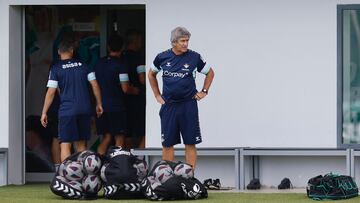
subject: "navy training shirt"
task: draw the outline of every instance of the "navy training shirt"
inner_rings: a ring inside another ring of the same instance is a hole
[[[162,95],[165,101],[170,103],[191,100],[197,92],[196,88],[195,79],[196,71],[202,73],[206,75],[210,69],[210,65],[207,64],[197,52],[190,50],[180,55],[176,55],[171,48],[157,55],[153,62],[153,66],[151,68],[153,72],[158,72],[162,70],[163,72],[162,76],[163,80],[163,88]]]
[[[130,50],[126,50],[125,52],[124,50],[122,57],[124,57],[129,66],[128,74],[129,72],[129,82],[136,87],[141,87],[142,85],[139,80],[139,79],[138,75],[146,72],[145,67],[145,61],[143,56],[138,52],[137,52]]]
[[[115,57],[109,57],[102,57],[94,67],[96,76],[100,87],[104,112],[117,112],[125,110],[124,98],[124,94],[121,88],[121,82],[129,82],[128,69],[127,63],[123,59]]]
[[[96,80],[95,73],[90,71],[86,65],[80,61],[76,59],[68,59],[66,60],[60,60],[57,64],[53,65],[50,71],[47,87],[60,89],[60,98],[59,117],[79,115],[91,115],[92,111],[90,98],[88,85],[88,81]]]

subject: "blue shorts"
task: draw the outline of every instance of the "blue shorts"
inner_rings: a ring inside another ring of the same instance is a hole
[[[198,108],[196,100],[187,101],[176,103],[166,103],[162,105],[159,113],[161,120],[161,135],[162,145],[165,147],[170,147],[176,144],[181,144],[180,133],[184,144],[189,144],[189,145],[201,143],[202,141],[200,130],[199,121]]]
[[[62,144],[64,142],[66,143],[83,140],[87,140],[90,138],[91,134],[91,116],[89,115],[77,115],[73,116],[68,116],[60,117],[59,120],[59,140]]]
[[[104,112],[100,117],[96,119],[96,123],[97,133],[103,135],[107,133],[109,133],[114,136],[117,135],[122,134],[122,135],[126,134],[127,122],[126,114],[125,110],[120,112]]]

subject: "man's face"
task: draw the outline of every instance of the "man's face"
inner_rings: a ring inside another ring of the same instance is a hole
[[[176,43],[174,43],[173,48],[178,52],[184,53],[187,52],[188,49],[189,37],[182,37],[181,39],[180,37]]]

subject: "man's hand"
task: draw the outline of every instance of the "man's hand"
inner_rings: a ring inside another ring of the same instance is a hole
[[[163,105],[164,103],[165,105],[165,102],[161,95],[157,95],[156,98],[157,102]]]
[[[99,105],[96,105],[96,112],[98,119],[103,113],[103,108],[101,104],[97,104]]]
[[[204,98],[207,94],[203,92],[197,92],[194,97],[197,101],[199,101]]]
[[[48,123],[48,121],[47,114],[43,113],[42,113],[40,121],[41,121],[42,126],[46,128]]]
[[[139,95],[140,93],[140,89],[137,87],[132,86],[133,90],[133,94],[135,95]]]

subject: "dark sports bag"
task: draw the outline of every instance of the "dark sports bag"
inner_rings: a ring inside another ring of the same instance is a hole
[[[307,190],[307,196],[310,198],[315,200],[330,199],[334,200],[339,199],[346,199],[358,196],[358,188],[352,177],[343,175],[336,175],[331,173],[324,176],[320,175],[312,178],[308,181]]]
[[[201,182],[195,178],[185,178],[181,176],[175,176],[170,178],[163,183],[155,187],[152,186],[150,181],[151,177],[154,172],[155,168],[163,164],[168,164],[173,170],[177,164],[182,163],[180,162],[158,161],[154,166],[150,172],[149,172],[147,177],[142,181],[141,186],[141,190],[147,199],[152,200],[186,200],[207,198],[208,196],[207,190]]]
[[[186,179],[180,176],[174,176],[168,180],[164,183],[158,186],[154,190],[151,186],[150,182],[146,177],[143,181],[141,185],[142,191],[147,199],[152,200],[183,200],[198,199],[207,198],[208,196],[207,190],[201,182],[195,178]]]
[[[147,173],[146,165],[145,161],[139,159],[128,151],[124,150],[119,147],[111,147],[106,156],[104,165],[108,165],[107,166],[104,171],[104,174],[106,178],[106,181],[104,185],[104,194],[105,198],[110,199],[133,199],[144,198],[144,196],[140,189],[141,189],[140,183],[144,177],[143,173]],[[143,170],[141,170],[137,167],[141,165],[144,166]]]

